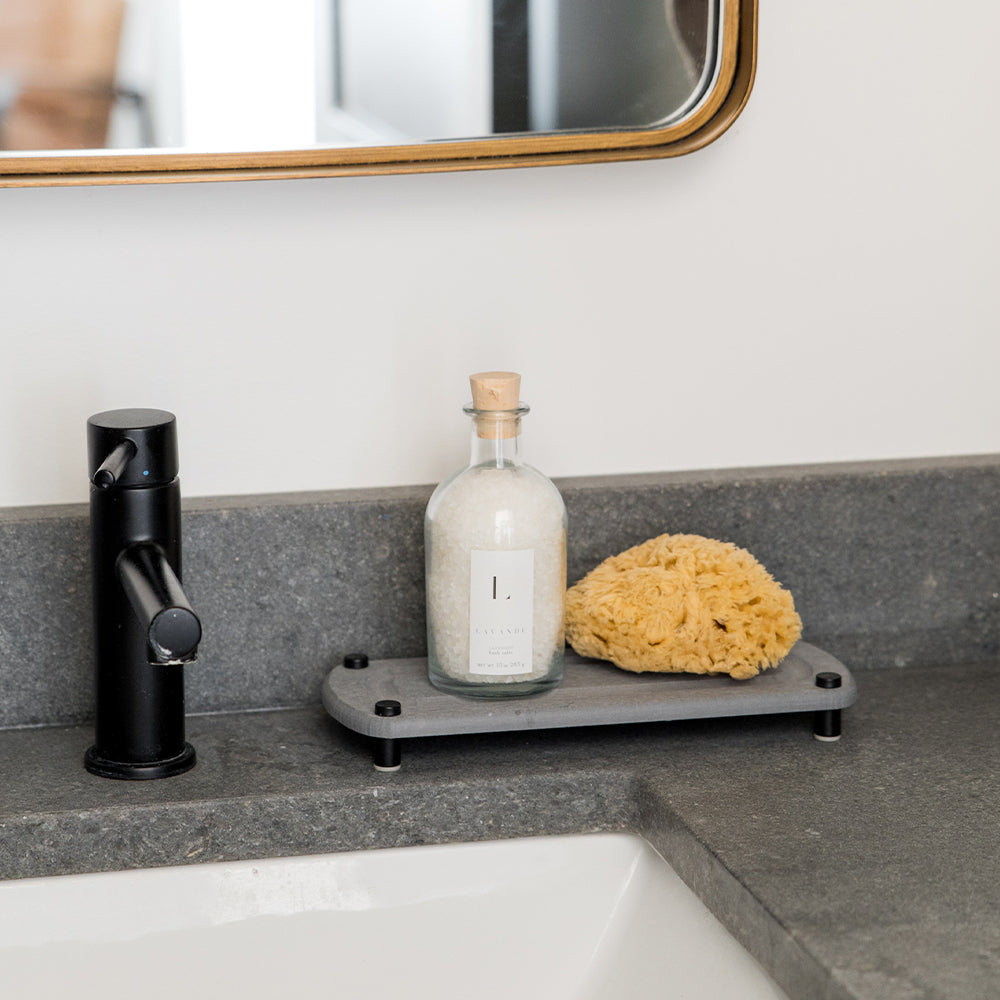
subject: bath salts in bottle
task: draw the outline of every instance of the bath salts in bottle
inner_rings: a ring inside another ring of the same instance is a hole
[[[559,491],[544,475],[522,461],[520,453],[520,422],[529,409],[519,401],[520,375],[503,371],[471,375],[473,403],[464,410],[473,420],[470,464],[437,487],[427,505],[425,529],[429,679],[436,688],[455,694],[483,697],[515,697],[551,689],[562,680],[564,595],[566,587],[566,511]]]

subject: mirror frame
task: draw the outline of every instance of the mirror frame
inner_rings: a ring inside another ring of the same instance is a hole
[[[719,71],[713,86],[694,113],[676,123],[661,128],[618,131],[567,132],[389,146],[333,147],[261,152],[189,153],[184,152],[55,154],[38,153],[0,157],[0,187],[21,187],[282,179],[453,171],[649,159],[682,155],[707,145],[728,129],[747,103],[756,72],[758,0],[722,0],[723,41]]]

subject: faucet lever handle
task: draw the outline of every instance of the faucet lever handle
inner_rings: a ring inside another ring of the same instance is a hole
[[[112,487],[129,488],[148,488],[172,482],[178,476],[178,460],[176,419],[171,412],[154,409],[120,409],[95,414],[87,420],[88,470],[91,481],[98,490],[106,490]]]
[[[127,438],[123,438],[118,444],[107,456],[91,478],[94,485],[101,489],[107,489],[112,487],[117,483],[129,461],[134,457],[137,451],[135,443]]]

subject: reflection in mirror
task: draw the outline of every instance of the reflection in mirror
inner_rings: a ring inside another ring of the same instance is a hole
[[[537,133],[659,128],[684,119],[705,99],[720,65],[720,0],[0,0],[0,147],[8,156],[31,151],[159,148],[203,153],[394,145]]]

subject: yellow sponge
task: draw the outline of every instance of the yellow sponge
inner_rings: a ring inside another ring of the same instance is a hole
[[[755,676],[762,669],[777,666],[801,635],[801,621],[794,608],[793,598],[750,553],[736,545],[694,535],[662,535],[607,559],[566,592],[566,638],[575,651],[584,656],[609,660],[624,670],[723,674],[742,680]]]

